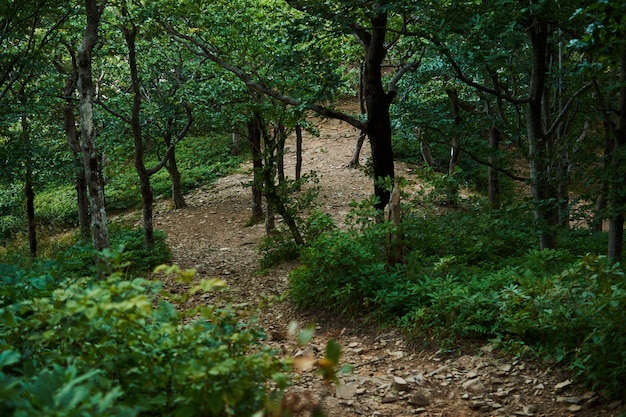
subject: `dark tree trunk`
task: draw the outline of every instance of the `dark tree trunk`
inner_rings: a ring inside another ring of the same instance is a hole
[[[371,33],[364,33],[360,36],[366,48],[364,76],[364,92],[368,115],[367,132],[370,142],[375,183],[374,190],[378,201],[374,207],[382,212],[384,208],[389,202],[391,190],[383,184],[381,180],[390,179],[392,184],[395,176],[392,143],[392,134],[389,109],[396,92],[386,93],[383,86],[381,66],[386,55],[385,38],[387,30],[387,13],[379,13],[371,19],[372,26]]]
[[[609,194],[609,199],[608,203],[609,213],[608,225],[609,229],[608,235],[609,239],[607,256],[617,262],[621,261],[623,256],[624,242],[624,227],[626,203],[626,185],[624,181],[626,177],[626,47],[621,51],[620,68],[620,83],[621,87],[619,91],[618,119],[616,127],[613,131],[615,139],[612,162],[613,173]]]
[[[29,245],[29,252],[31,257],[37,257],[37,242],[36,233],[35,214],[34,201],[35,195],[33,187],[32,162],[28,119],[26,114],[23,114],[21,118],[22,139],[27,153],[25,166],[26,166],[24,192],[26,201],[27,223],[27,230]],[[23,97],[24,91],[22,88],[21,95]]]
[[[84,165],[83,165],[80,157],[81,153],[81,146],[78,132],[76,128],[75,107],[73,103],[72,97],[77,87],[77,80],[78,76],[76,62],[73,51],[70,52],[72,62],[70,70],[68,71],[64,88],[64,96],[66,103],[64,110],[64,128],[70,149],[73,155],[76,167],[75,187],[77,195],[77,200],[79,227],[81,240],[88,241],[91,235],[89,211],[89,199],[87,193],[87,184]]]
[[[263,158],[261,148],[261,130],[258,118],[256,117],[252,117],[247,124],[248,136],[248,140],[250,144],[252,154],[253,168],[252,199],[252,215],[249,224],[256,224],[263,220],[264,217],[262,197],[263,178],[262,180]]]
[[[360,155],[365,138],[368,134],[363,130],[361,130],[358,137],[351,161],[347,165],[348,168],[355,168],[360,166],[359,159],[360,159]],[[361,116],[367,113],[365,102],[364,87],[364,81],[363,83],[365,66],[363,63],[360,65],[359,78],[359,82],[358,97]]]
[[[278,123],[275,127],[274,135],[275,149],[276,149],[275,153],[277,172],[278,180],[279,184],[283,184],[285,181],[284,156],[284,151],[286,140],[286,132],[285,127],[282,123]]]
[[[488,197],[491,207],[498,210],[500,207],[500,197],[499,178],[497,168],[499,164],[498,156],[498,152],[500,140],[500,131],[496,126],[492,126],[489,131],[489,147],[490,151],[488,173]]]
[[[460,154],[460,140],[458,134],[458,130],[461,123],[460,108],[459,100],[457,91],[452,89],[445,90],[451,102],[451,111],[454,121],[454,130],[456,131],[453,136],[450,145],[450,156],[448,166],[448,175],[454,175],[455,169],[459,162]]]
[[[353,154],[352,158],[346,167],[351,168],[355,168],[359,166],[360,166],[359,160],[360,158],[360,153],[366,137],[367,136],[365,131],[361,131],[358,136],[357,141]]]
[[[86,14],[87,21],[84,36],[77,52],[78,64],[78,88],[80,95],[80,115],[82,148],[85,173],[89,194],[91,213],[91,227],[93,244],[97,251],[109,247],[109,240],[104,195],[104,187],[99,154],[95,141],[95,134],[93,101],[95,92],[92,76],[92,52],[97,40],[97,35],[101,14],[106,4],[105,0],[98,5],[96,0],[85,0]]]
[[[548,24],[535,18],[527,32],[531,43],[532,63],[530,91],[527,109],[527,130],[528,134],[531,184],[531,192],[533,200],[535,218],[539,231],[539,241],[541,250],[556,248],[556,230],[559,224],[558,199],[558,194],[552,178],[550,163],[553,150],[553,139],[547,136],[543,125],[544,97],[547,69],[547,56]]]
[[[601,180],[596,198],[594,210],[594,216],[591,227],[593,232],[601,232],[603,229],[603,224],[606,217],[606,211],[608,204],[607,200],[609,189],[609,181],[608,174],[611,170],[611,165],[610,161],[612,156],[614,144],[614,137],[611,131],[612,130],[611,125],[608,120],[605,119],[603,124],[605,137],[605,143],[602,161],[602,171]]]
[[[134,163],[139,179],[139,185],[142,198],[142,208],[144,235],[144,242],[146,249],[152,250],[154,246],[153,209],[154,198],[150,183],[150,176],[146,168],[144,158],[144,142],[140,124],[141,95],[139,77],[137,67],[137,61],[135,43],[137,32],[137,27],[131,22],[121,29],[125,38],[128,50],[128,57],[131,80],[131,88],[133,95],[133,102],[130,122],[134,141]],[[122,14],[126,17],[128,12],[124,7]]]
[[[295,181],[299,181],[301,177],[302,165],[302,143],[303,139],[302,134],[302,128],[298,123],[295,128],[296,142],[296,153],[295,176]]]
[[[163,138],[168,149],[173,148],[165,166],[170,178],[173,204],[175,209],[181,209],[187,207],[187,205],[183,195],[181,179],[181,175],[177,165],[175,146],[172,142],[170,133],[166,132]]]
[[[33,188],[32,177],[32,170],[29,162],[26,169],[25,191],[27,215],[27,220],[28,236],[30,257],[37,257],[37,241],[36,232],[35,215],[34,200],[35,196]]]

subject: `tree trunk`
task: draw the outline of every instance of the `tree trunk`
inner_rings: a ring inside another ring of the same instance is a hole
[[[500,197],[499,178],[497,169],[496,169],[499,164],[497,152],[499,147],[500,139],[500,131],[496,126],[492,126],[489,131],[489,137],[488,142],[490,150],[489,158],[488,177],[488,197],[490,204],[493,209],[500,209]]]
[[[32,161],[28,118],[26,114],[23,114],[21,118],[22,139],[23,145],[26,150],[26,157],[25,166],[26,170],[25,175],[25,180],[24,191],[26,203],[27,223],[27,232],[29,244],[29,252],[31,257],[37,257],[37,244],[35,218],[34,200],[35,196],[33,186]],[[21,98],[24,98],[24,89],[22,86],[21,94]]]
[[[78,132],[76,128],[76,121],[72,96],[77,87],[77,80],[78,76],[75,57],[73,52],[70,52],[72,63],[71,68],[67,73],[67,75],[63,93],[66,103],[64,110],[64,128],[67,138],[69,147],[72,152],[76,168],[75,187],[77,198],[78,215],[80,235],[81,240],[88,241],[91,234],[89,212],[89,199],[87,193],[87,183],[85,173],[85,169],[80,157],[81,153],[81,146]]]
[[[182,188],[181,179],[181,175],[177,165],[175,149],[173,148],[165,166],[170,178],[173,204],[175,209],[181,209],[187,207],[187,204],[184,198]],[[171,134],[167,131],[163,138],[168,149],[171,147],[175,147],[171,140]]]
[[[235,132],[233,132],[232,135],[232,143],[231,156],[238,156],[240,151],[239,150],[239,141],[238,134]]]
[[[556,229],[559,224],[559,217],[557,204],[558,194],[551,177],[550,163],[553,150],[552,138],[546,136],[543,124],[544,94],[546,80],[547,64],[546,60],[548,33],[548,24],[535,18],[528,31],[531,44],[532,64],[529,100],[527,108],[527,129],[529,144],[530,174],[531,180],[531,192],[533,200],[535,220],[539,229],[539,241],[541,250],[556,248]]]
[[[132,21],[122,28],[128,50],[128,59],[131,78],[131,88],[133,95],[133,102],[130,122],[134,141],[134,163],[139,179],[139,184],[142,201],[142,208],[144,235],[144,243],[147,250],[152,250],[154,246],[153,209],[154,198],[150,183],[150,176],[146,168],[144,158],[144,142],[140,124],[141,95],[139,78],[137,67],[137,61],[135,43],[137,32],[137,28]],[[128,13],[124,6],[122,13],[125,18]]]
[[[284,156],[284,151],[286,140],[286,132],[285,127],[282,123],[278,123],[275,127],[274,135],[275,149],[275,153],[277,172],[278,180],[279,184],[283,184],[285,181]]]
[[[615,138],[612,161],[613,173],[609,194],[609,199],[608,204],[610,216],[608,224],[609,230],[608,236],[609,238],[607,256],[616,262],[620,262],[623,256],[624,242],[624,227],[626,203],[626,184],[623,182],[626,177],[626,47],[621,51],[620,68],[620,83],[618,113],[618,120],[617,125],[613,132]]]
[[[258,118],[253,116],[248,122],[247,126],[248,134],[248,140],[250,144],[252,154],[253,168],[252,199],[252,215],[249,224],[258,224],[264,217],[262,198],[262,194],[263,180],[262,176],[263,164],[263,158],[261,150],[261,130]]]
[[[451,140],[450,147],[450,156],[448,166],[448,175],[454,175],[455,169],[458,164],[460,156],[460,140],[458,134],[458,130],[461,123],[460,108],[459,100],[457,91],[453,89],[447,89],[446,91],[451,103],[451,111],[454,121],[454,128],[455,132]]]
[[[389,202],[391,190],[383,184],[382,180],[390,179],[392,184],[395,176],[392,143],[391,138],[392,134],[389,110],[391,102],[395,96],[395,92],[386,93],[383,87],[381,66],[386,55],[385,40],[387,29],[387,13],[379,13],[371,19],[372,26],[371,33],[364,37],[366,49],[364,76],[364,92],[368,115],[367,132],[370,142],[373,166],[373,171],[375,183],[374,190],[378,201],[374,207],[382,212]]]
[[[35,215],[34,200],[35,196],[33,188],[32,177],[32,171],[30,162],[28,162],[26,168],[25,192],[26,202],[28,236],[30,257],[37,257],[37,241],[36,232]]]
[[[360,158],[360,153],[366,136],[366,132],[362,130],[359,134],[353,154],[352,158],[346,167],[351,168],[355,168],[359,166],[360,166],[359,160]]]
[[[96,0],[85,0],[87,22],[83,39],[77,52],[78,62],[78,88],[80,95],[80,115],[83,161],[88,189],[91,212],[91,224],[92,238],[95,249],[99,251],[109,247],[109,241],[104,194],[100,160],[95,141],[96,136],[95,132],[93,104],[95,91],[92,76],[92,52],[97,40],[97,35],[101,14],[107,1],[103,0],[98,5]]]
[[[360,166],[359,159],[360,159],[360,155],[365,138],[367,135],[366,131],[361,130],[358,137],[351,161],[347,165],[348,168],[355,168]],[[367,113],[365,102],[364,85],[364,74],[365,66],[363,62],[360,66],[359,77],[359,81],[358,96],[361,116]]]
[[[295,128],[296,140],[296,153],[295,176],[295,180],[298,181],[301,179],[302,162],[302,139],[303,141],[302,132],[302,127],[298,123]]]

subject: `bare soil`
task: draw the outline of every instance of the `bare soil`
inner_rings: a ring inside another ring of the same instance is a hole
[[[424,347],[409,342],[397,330],[380,328],[366,321],[348,320],[324,313],[322,305],[318,311],[299,311],[287,300],[274,302],[256,312],[257,321],[268,334],[268,343],[288,357],[322,358],[327,340],[334,337],[343,347],[342,363],[354,365],[352,372],[341,375],[341,386],[328,385],[310,365],[296,371],[295,383],[288,398],[289,406],[304,415],[319,405],[329,417],[375,416],[618,416],[626,410],[621,402],[608,403],[599,395],[570,382],[570,376],[564,371],[544,363],[536,363],[504,356],[489,345],[460,348],[452,353],[440,351],[432,345]],[[199,189],[186,196],[189,208],[174,211],[165,200],[158,204],[155,217],[155,227],[166,231],[175,262],[180,267],[197,269],[197,278],[222,278],[230,287],[223,300],[201,295],[188,303],[232,303],[254,307],[274,296],[284,295],[288,288],[288,274],[297,264],[293,261],[260,274],[258,246],[265,233],[263,224],[245,227],[251,215],[251,190],[243,185],[251,179],[251,164],[247,164],[237,173],[221,179],[211,186]],[[341,223],[353,200],[360,201],[373,193],[372,181],[359,170],[347,168],[359,132],[347,124],[333,120],[314,119],[321,136],[304,135],[303,171],[315,170],[320,176],[321,206]],[[317,326],[316,335],[309,346],[301,349],[287,331],[289,323],[296,321],[301,327],[313,321]],[[296,147],[289,143],[286,157],[287,175],[293,177]],[[398,163],[396,172],[420,185],[409,166]],[[178,283],[165,281],[171,291],[183,290]],[[368,143],[363,148],[361,162],[369,156]]]

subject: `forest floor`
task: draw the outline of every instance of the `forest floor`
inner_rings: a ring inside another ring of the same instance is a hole
[[[491,345],[464,347],[452,352],[443,352],[431,345],[424,347],[407,341],[400,332],[364,321],[343,319],[325,313],[321,305],[319,311],[299,311],[288,301],[273,302],[255,312],[257,322],[267,332],[269,344],[287,356],[322,357],[327,340],[334,337],[343,348],[341,364],[351,364],[354,370],[340,376],[340,386],[329,385],[310,367],[298,370],[288,397],[294,408],[304,408],[303,416],[318,403],[329,417],[376,416],[618,416],[626,410],[621,402],[605,402],[599,395],[573,383],[567,372],[545,363],[538,363],[505,356]],[[165,200],[156,205],[155,227],[166,231],[173,256],[173,262],[183,268],[197,268],[197,278],[221,278],[230,286],[223,301],[202,295],[192,299],[188,303],[229,302],[256,307],[271,297],[285,294],[288,288],[288,274],[298,263],[286,263],[267,271],[260,272],[258,247],[265,233],[263,224],[245,227],[251,215],[251,190],[243,185],[251,180],[252,171],[249,163],[237,173],[220,179],[211,186],[198,189],[186,196],[189,208],[174,211]],[[314,170],[320,175],[320,205],[341,224],[352,200],[360,201],[370,196],[373,190],[372,181],[359,170],[345,167],[351,158],[358,132],[344,122],[316,118],[311,118],[321,133],[318,138],[304,133],[303,172]],[[312,342],[302,349],[286,330],[293,321],[302,327],[312,322],[318,327]],[[291,142],[286,151],[286,173],[293,178],[296,147]],[[412,180],[417,187],[420,183],[407,164],[397,164],[397,174]],[[183,291],[181,284],[165,281],[169,291]],[[369,147],[366,142],[361,155],[361,162],[369,156]]]

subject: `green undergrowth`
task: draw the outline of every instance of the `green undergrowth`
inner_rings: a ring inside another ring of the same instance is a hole
[[[104,254],[112,268],[105,275],[73,274],[56,262],[26,269],[16,265],[0,264],[0,412],[2,416],[249,416],[268,407],[287,384],[289,364],[277,358],[274,351],[262,345],[263,333],[232,308],[206,305],[191,309],[180,308],[193,293],[220,290],[224,284],[216,280],[193,281],[193,273],[170,267],[159,267],[160,273],[174,273],[190,292],[178,295],[165,293],[159,283],[130,275],[126,269],[120,253],[109,251]]]
[[[210,184],[218,178],[229,174],[236,170],[245,156],[230,156],[231,146],[229,136],[210,138],[190,137],[179,143],[176,148],[176,154],[181,177],[183,192],[188,192],[199,187]],[[64,181],[36,186],[35,205],[35,213],[38,230],[43,234],[51,234],[77,226],[78,222],[76,204],[76,192],[70,175]],[[141,197],[139,192],[137,175],[132,162],[126,154],[106,164],[104,171],[106,181],[105,192],[107,211],[134,209],[141,207]],[[0,187],[0,244],[8,243],[13,244],[15,238],[26,232],[26,212],[23,200],[23,184],[16,183],[5,187]],[[150,178],[155,198],[171,198],[171,183],[167,172],[164,168]],[[155,165],[157,161],[148,155],[146,163],[149,167]]]
[[[535,250],[536,235],[531,218],[521,209],[491,210],[479,200],[466,200],[455,210],[443,210],[417,201],[406,206],[400,231],[385,223],[371,222],[372,215],[361,207],[353,208],[346,230],[332,229],[322,234],[301,251],[301,266],[290,274],[290,298],[301,308],[323,308],[346,315],[369,314],[383,324],[397,326],[417,341],[435,342],[445,349],[453,349],[461,343],[496,341],[516,355],[530,355],[566,365],[583,381],[608,397],[626,398],[623,382],[626,378],[626,284],[622,267],[598,255],[606,246],[606,235],[580,230],[563,233],[559,236],[560,250]],[[402,253],[401,262],[390,266],[387,262],[389,249]],[[398,232],[403,238],[389,246],[389,232]]]

